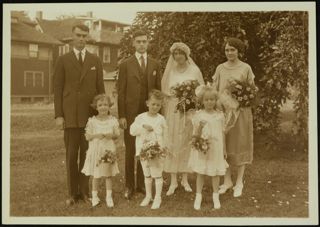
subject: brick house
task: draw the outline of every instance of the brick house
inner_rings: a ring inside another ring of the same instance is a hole
[[[11,14],[11,102],[38,101],[49,100],[52,93],[52,75],[54,51],[58,46],[63,44],[59,40],[47,34],[41,32],[37,27],[37,23],[30,20],[23,12],[17,11],[12,11]]]

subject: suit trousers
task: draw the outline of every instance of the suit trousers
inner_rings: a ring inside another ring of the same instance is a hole
[[[89,176],[85,176],[81,171],[83,167],[86,156],[86,152],[88,148],[88,143],[85,137],[85,128],[64,128],[64,139],[66,151],[66,158],[67,176],[67,180],[69,196],[75,198],[80,195],[82,198],[89,195]],[[77,160],[79,156],[79,161]]]
[[[124,130],[124,139],[126,148],[125,155],[125,177],[126,187],[132,190],[134,190],[135,186],[135,184],[137,188],[144,188],[144,177],[142,169],[141,163],[135,159],[135,152],[136,154],[135,147],[135,137],[130,135],[130,125],[133,123],[134,119],[126,119],[128,120],[127,125],[128,126],[126,130]],[[135,167],[136,164],[136,184],[135,183],[135,175],[134,173]]]
[[[130,127],[131,125],[134,121],[136,116],[132,117],[128,117],[127,120],[127,128],[124,132],[124,139],[126,148],[125,159],[125,171],[126,187],[131,189],[133,190],[135,185],[134,168],[136,164],[136,187],[139,188],[144,188],[145,184],[144,183],[144,177],[142,167],[140,161],[136,160],[135,157],[136,150],[135,147],[135,137],[130,135]],[[140,105],[138,114],[148,111],[146,106],[145,101],[139,104],[143,104],[141,105]],[[139,97],[142,101],[145,97]]]

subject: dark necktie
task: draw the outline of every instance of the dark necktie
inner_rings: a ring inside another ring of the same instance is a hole
[[[82,67],[83,64],[83,61],[81,51],[79,53],[78,61],[79,59],[79,63]]]
[[[141,66],[143,73],[145,73],[146,68],[144,56],[143,58],[142,54],[140,58]]]

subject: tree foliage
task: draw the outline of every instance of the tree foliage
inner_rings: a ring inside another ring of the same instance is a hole
[[[295,126],[296,126],[295,134],[303,138],[306,146],[308,138],[308,127],[307,122],[308,116],[308,12],[265,11],[267,12],[158,12],[138,13],[131,29],[126,32],[122,42],[122,58],[126,57],[134,52],[132,45],[131,35],[137,29],[146,29],[150,35],[150,44],[149,53],[155,58],[160,60],[163,70],[169,55],[169,49],[173,42],[181,41],[187,44],[191,50],[191,56],[202,72],[206,81],[210,81],[217,65],[226,60],[223,48],[223,43],[227,37],[237,37],[244,41],[247,47],[242,60],[250,64],[256,77],[255,82],[259,89],[260,104],[254,110],[254,126],[256,131],[272,135],[271,140],[278,138],[280,121],[279,116],[281,106],[290,96],[288,86],[294,86],[298,91],[294,107],[296,114]]]

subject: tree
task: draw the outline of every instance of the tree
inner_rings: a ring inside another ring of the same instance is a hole
[[[210,81],[217,65],[225,61],[223,43],[227,37],[237,37],[244,41],[247,47],[245,55],[242,59],[251,65],[256,76],[255,81],[260,90],[259,95],[260,103],[254,110],[254,126],[256,132],[263,133],[270,135],[270,141],[275,141],[279,138],[280,108],[289,97],[288,86],[295,86],[298,90],[298,95],[295,101],[296,121],[296,135],[302,135],[306,147],[308,137],[307,133],[308,101],[308,26],[306,12],[291,12],[278,11],[274,12],[162,12],[138,13],[132,27],[126,32],[122,41],[122,57],[124,58],[133,53],[131,41],[131,35],[137,28],[149,31],[150,35],[150,54],[161,61],[163,70],[169,55],[169,49],[173,42],[181,41],[187,44],[191,49],[191,56],[202,71],[205,81]]]

